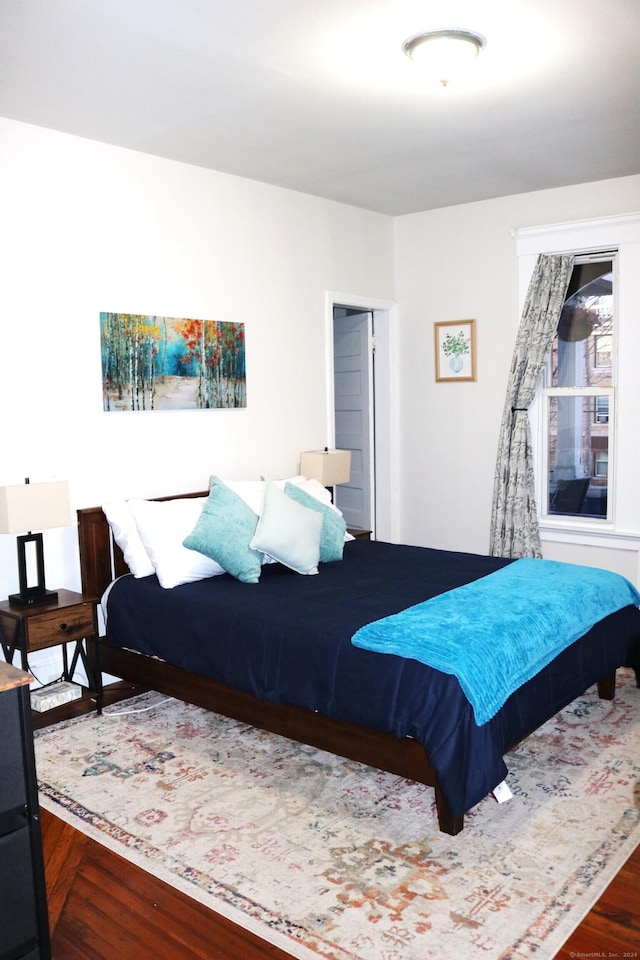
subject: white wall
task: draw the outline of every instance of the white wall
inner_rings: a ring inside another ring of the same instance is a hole
[[[484,201],[401,217],[396,220],[396,296],[400,317],[401,357],[401,415],[402,483],[400,538],[406,542],[449,549],[486,553],[489,546],[490,519],[497,441],[513,347],[519,321],[518,266],[513,228],[629,213],[640,209],[640,176]],[[477,319],[477,382],[435,383],[433,332],[434,321]],[[628,574],[637,575],[637,558],[631,550]],[[561,551],[565,560],[592,562],[588,559]],[[545,555],[557,555],[559,547],[550,545]],[[637,437],[626,438],[637,449]],[[613,564],[607,553],[604,565]]]
[[[332,289],[385,300],[393,296],[393,219],[309,196],[7,120],[0,120],[0,264],[0,405],[2,429],[0,484],[68,478],[74,510],[120,496],[152,496],[205,488],[212,471],[228,477],[285,476],[297,472],[298,451],[326,443],[325,292]],[[100,310],[245,322],[248,406],[241,410],[104,413],[102,407],[99,320]],[[80,587],[75,529],[44,532],[48,586]],[[0,598],[17,589],[14,537],[0,536]]]

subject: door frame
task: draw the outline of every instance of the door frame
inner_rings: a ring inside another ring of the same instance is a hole
[[[333,353],[333,321],[334,306],[342,306],[373,313],[376,350],[375,379],[370,392],[370,434],[376,438],[371,453],[371,499],[372,533],[378,539],[396,543],[399,524],[398,480],[399,456],[399,428],[398,339],[398,307],[395,302],[357,295],[331,292],[325,294],[325,344],[327,419],[327,436],[330,447],[335,445],[334,358]]]

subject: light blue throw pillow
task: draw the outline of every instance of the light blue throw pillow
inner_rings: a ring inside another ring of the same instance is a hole
[[[197,551],[214,560],[226,571],[240,581],[247,583],[258,583],[261,574],[262,555],[249,545],[258,525],[258,516],[236,493],[228,488],[218,477],[214,477],[209,494],[194,530],[182,541],[185,547]]]
[[[320,543],[322,527],[322,518],[320,514],[294,501],[272,482],[266,482],[263,511],[250,545],[253,549],[264,553],[298,573],[308,575],[317,574],[320,554]]]
[[[302,505],[321,514],[322,518],[322,527],[320,545],[320,562],[331,562],[343,560],[344,538],[346,531],[346,524],[343,517],[333,508],[323,503],[312,495],[301,489],[295,484],[288,481],[285,485],[285,494]]]

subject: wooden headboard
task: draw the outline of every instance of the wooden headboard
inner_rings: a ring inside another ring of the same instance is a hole
[[[92,596],[101,597],[104,591],[113,579],[129,572],[121,550],[113,539],[110,527],[101,506],[77,509],[81,577],[83,593]],[[202,497],[207,497],[208,491],[199,491],[170,496],[151,498],[156,501]]]

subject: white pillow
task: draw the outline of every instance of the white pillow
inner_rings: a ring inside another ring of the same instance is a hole
[[[310,479],[303,476],[297,476],[282,483],[291,483],[303,490],[323,503],[332,507],[335,511],[341,515],[341,511],[336,507],[332,500],[330,490],[323,486],[318,480],[311,478]]]
[[[235,493],[250,507],[253,512],[259,516],[262,512],[264,496],[265,484],[265,480],[243,480],[237,481],[224,479],[222,482]]]
[[[151,575],[155,572],[154,567],[141,539],[133,516],[126,501],[114,501],[101,506],[110,526],[115,541],[122,551],[125,561],[134,577],[139,578]]]
[[[142,543],[150,559],[161,586],[168,589],[183,584],[219,575],[225,572],[217,562],[197,552],[183,546],[183,541],[191,532],[199,519],[206,497],[159,501],[129,500],[128,505],[135,522]]]
[[[263,511],[250,544],[250,548],[264,553],[298,573],[308,575],[317,574],[320,554],[320,545],[323,519],[321,513],[303,506],[290,498],[275,483],[266,482]]]

